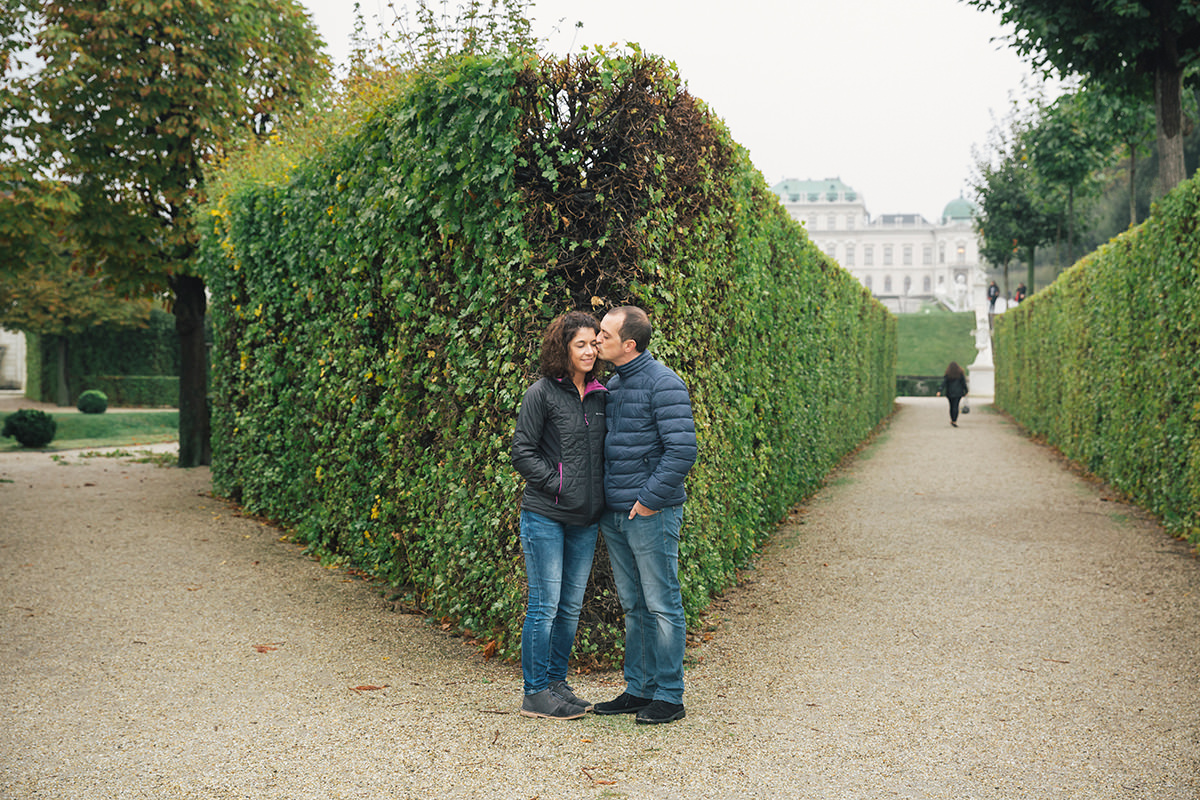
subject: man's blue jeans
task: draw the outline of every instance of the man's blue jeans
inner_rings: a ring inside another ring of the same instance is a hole
[[[625,619],[626,630],[624,672],[628,692],[637,697],[681,703],[684,689],[683,664],[686,641],[686,623],[678,577],[678,550],[683,506],[665,508],[652,516],[628,518],[628,513],[605,512],[600,523]]]
[[[596,545],[598,525],[577,526],[565,525],[536,513],[521,511],[520,530],[528,583],[528,604],[522,632],[521,644],[525,694],[534,694],[546,690],[551,682],[565,680]]]

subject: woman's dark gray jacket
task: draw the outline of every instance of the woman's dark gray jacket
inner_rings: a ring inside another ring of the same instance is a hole
[[[960,398],[968,394],[968,385],[965,377],[954,378],[952,379],[944,375],[941,385],[941,391],[943,395],[949,398]]]
[[[587,525],[597,522],[605,506],[603,486],[607,390],[595,379],[587,384],[582,401],[574,384],[570,381],[542,377],[526,391],[518,416],[511,448],[512,464],[527,481],[521,508],[567,525]]]

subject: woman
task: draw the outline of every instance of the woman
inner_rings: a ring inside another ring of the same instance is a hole
[[[526,481],[520,517],[520,530],[528,583],[528,603],[521,641],[524,696],[520,713],[525,716],[556,719],[576,719],[592,706],[576,695],[565,681],[597,539],[598,520],[604,508],[603,473],[606,388],[595,379],[599,325],[589,313],[571,312],[554,319],[544,334],[541,351],[541,378],[526,391],[517,420],[511,451],[513,464]]]
[[[944,375],[938,396],[947,396],[949,403],[951,425],[957,428],[957,421],[961,399],[968,394],[968,387],[964,371],[956,362],[951,361]]]

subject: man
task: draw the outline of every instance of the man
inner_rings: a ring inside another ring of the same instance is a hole
[[[678,577],[678,548],[685,492],[684,481],[696,458],[696,439],[688,389],[680,378],[647,351],[652,329],[644,310],[628,306],[611,310],[602,320],[598,343],[599,356],[617,368],[609,383],[604,483],[606,506],[599,528],[605,540],[626,624],[624,675],[627,689],[615,700],[594,705],[596,714],[635,713],[638,724],[668,723],[683,718],[683,663],[686,640],[686,623]]]
[[[994,279],[992,280],[987,289],[987,296],[989,304],[989,312],[994,313],[995,309],[995,305],[1000,293],[999,288]]]

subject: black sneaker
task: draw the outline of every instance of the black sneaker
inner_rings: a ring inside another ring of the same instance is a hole
[[[554,681],[550,683],[549,688],[550,692],[556,697],[573,705],[581,707],[586,711],[592,709],[593,704],[577,696],[573,691],[572,687],[564,680],[560,681]]]
[[[653,703],[650,699],[642,698],[624,692],[612,701],[595,704],[593,708],[593,713],[604,715],[611,715],[629,713],[636,713],[648,707]]]
[[[658,724],[669,723],[684,718],[686,714],[684,706],[660,700],[655,700],[636,715],[636,722],[640,724]]]
[[[562,700],[552,694],[548,688],[541,692],[524,696],[520,714],[527,717],[568,720],[582,718],[585,713],[583,708]]]

